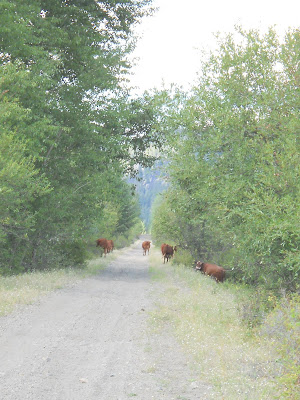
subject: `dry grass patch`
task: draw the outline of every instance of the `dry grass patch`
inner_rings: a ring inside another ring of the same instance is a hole
[[[79,280],[92,275],[105,268],[106,265],[113,260],[113,256],[109,257],[109,259],[100,258],[89,261],[84,269],[68,269],[44,271],[38,271],[12,276],[4,277],[0,277],[0,315],[6,315],[10,313],[19,305],[31,304],[40,297],[52,291],[74,283]]]
[[[162,262],[162,258],[160,253],[157,252],[159,251],[151,251],[150,262],[149,272],[150,272],[152,280],[159,281],[163,281],[167,279],[167,275],[165,270],[162,268],[157,268],[157,264],[158,265]]]
[[[199,374],[199,379],[213,386],[214,390],[212,398],[229,400],[242,399],[249,400],[280,399],[284,389],[275,379],[281,372],[281,366],[276,357],[275,350],[266,339],[249,334],[249,330],[241,323],[234,288],[229,284],[217,284],[212,280],[191,269],[178,266],[164,265],[152,256],[152,269],[158,277],[161,270],[169,277],[167,281],[163,282],[165,289],[156,310],[152,315],[152,322],[156,328],[167,328],[171,330],[188,354],[192,355],[195,362],[195,368]]]

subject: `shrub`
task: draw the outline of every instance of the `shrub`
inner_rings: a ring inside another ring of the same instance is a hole
[[[289,399],[297,399],[300,393],[300,309],[300,294],[295,294],[288,297],[284,297],[275,308],[268,316],[260,329],[260,334],[266,336],[272,341],[280,356],[284,369],[283,374],[278,378],[281,383],[285,385],[286,389],[284,396]]]

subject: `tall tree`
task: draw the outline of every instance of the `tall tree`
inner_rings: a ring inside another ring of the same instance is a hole
[[[35,217],[35,223],[22,239],[18,235],[13,236],[14,246],[27,249],[19,268],[32,268],[54,264],[59,253],[59,263],[64,263],[64,247],[66,242],[76,243],[99,215],[99,207],[106,195],[107,185],[113,175],[121,181],[123,171],[131,171],[135,162],[150,163],[144,154],[147,146],[152,141],[150,133],[152,117],[142,99],[133,103],[123,85],[123,81],[130,65],[126,58],[133,46],[132,28],[150,9],[150,1],[111,1],[99,2],[92,0],[80,1],[42,0],[26,1],[0,0],[0,60],[1,64],[0,101],[4,104],[17,104],[23,114],[7,113],[3,116],[4,125],[19,143],[27,143],[23,154],[31,160],[38,177],[43,177],[51,189],[44,196],[35,196],[29,200],[27,206]],[[144,122],[133,129],[132,119],[144,117]],[[5,259],[6,265],[12,261]]]
[[[246,32],[239,28],[239,41],[230,35],[219,39],[219,48],[203,66],[198,83],[189,98],[182,97],[182,106],[174,111],[170,124],[174,128],[170,137],[173,147],[169,154],[171,161],[169,171],[171,182],[170,192],[165,201],[175,213],[174,235],[179,233],[181,242],[192,247],[196,256],[209,261],[219,262],[229,267],[235,267],[235,278],[248,282],[265,284],[269,287],[296,289],[299,272],[299,244],[300,239],[299,222],[299,98],[299,53],[300,39],[299,30],[292,30],[287,33],[284,42],[280,43],[275,31],[271,29],[263,36],[257,31]]]

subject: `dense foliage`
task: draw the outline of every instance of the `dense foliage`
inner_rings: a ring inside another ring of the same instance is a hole
[[[265,34],[255,31],[246,32],[240,29],[235,34],[219,38],[219,48],[204,62],[198,81],[190,96],[176,92],[169,96],[168,117],[161,128],[169,132],[169,156],[170,164],[167,171],[171,185],[162,202],[156,208],[151,232],[158,241],[170,238],[193,253],[194,258],[217,263],[232,271],[229,275],[240,281],[255,284],[262,284],[271,289],[297,289],[299,281],[300,257],[299,241],[300,237],[300,208],[299,109],[300,105],[299,80],[300,31],[294,30],[288,31],[282,44],[273,28]],[[166,108],[165,93],[161,93],[162,103]]]
[[[124,234],[137,222],[138,206],[123,178],[124,174],[133,171],[136,164],[150,165],[153,160],[144,153],[148,145],[157,143],[158,138],[150,133],[153,115],[148,102],[143,99],[130,100],[123,82],[130,65],[126,58],[133,46],[132,29],[142,16],[150,12],[150,0],[137,1],[129,0],[120,1],[38,0],[22,1],[0,0],[0,157],[0,248],[2,273],[71,264],[84,261],[85,255],[85,241],[106,233],[111,235]]]

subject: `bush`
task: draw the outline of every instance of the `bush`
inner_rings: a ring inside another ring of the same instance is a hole
[[[187,267],[194,267],[195,261],[193,257],[188,250],[183,249],[179,247],[178,247],[177,251],[175,254],[174,259],[174,263],[184,265]]]
[[[61,244],[60,248],[64,256],[64,258],[66,258],[70,264],[70,266],[74,266],[76,267],[84,265],[85,261],[90,258],[86,242],[82,240],[75,240],[75,241],[63,243]]]
[[[274,308],[279,300],[272,292],[267,290],[263,287],[257,287],[257,288],[247,285],[242,285],[240,284],[235,286],[238,302],[238,309],[241,320],[243,324],[250,328],[256,328],[260,326],[264,321],[267,316]]]
[[[300,297],[298,293],[291,296],[283,298],[276,307],[268,316],[260,329],[261,334],[268,337],[272,341],[280,356],[284,367],[284,373],[279,377],[280,382],[284,384],[286,388],[285,397],[291,399],[299,399],[300,389],[299,387],[300,383]]]

